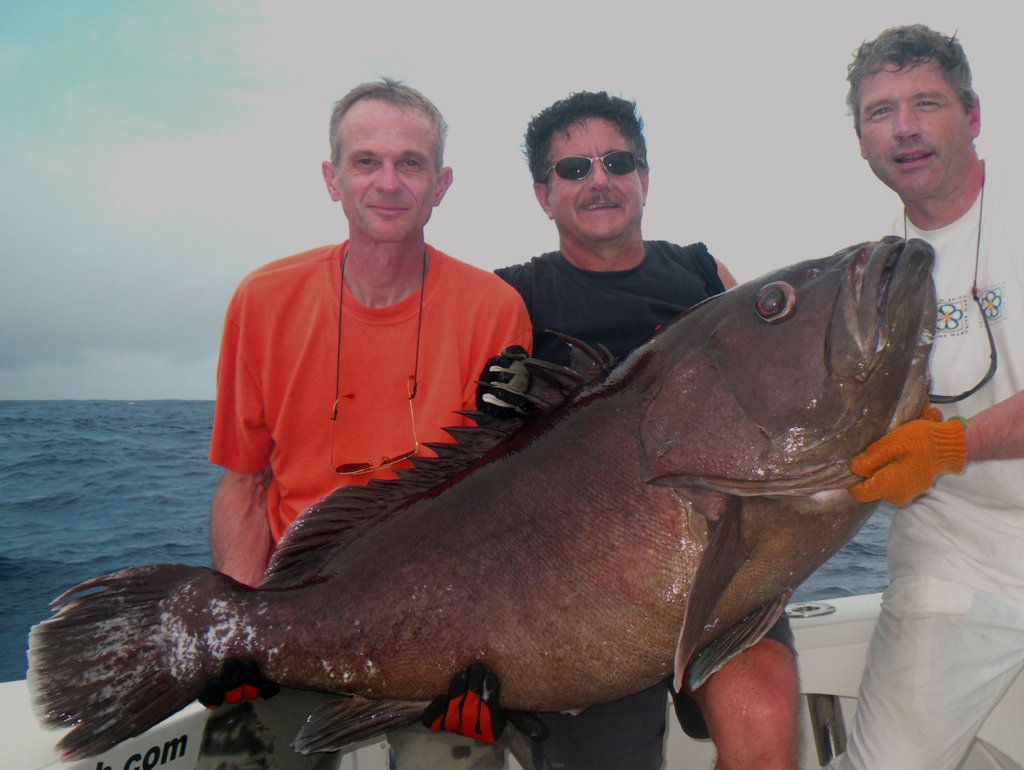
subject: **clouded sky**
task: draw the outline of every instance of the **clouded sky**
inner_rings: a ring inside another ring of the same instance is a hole
[[[643,234],[684,243],[702,239],[742,282],[775,267],[882,236],[897,202],[861,161],[845,102],[845,69],[856,46],[888,26],[919,21],[962,39],[983,104],[980,152],[1003,152],[1020,120],[1020,35],[1005,0],[851,2],[780,0],[774,3],[627,2],[383,2],[207,0],[5,0],[0,15],[0,398],[212,398],[222,318],[230,294],[246,272],[275,258],[346,238],[346,223],[324,189],[319,165],[328,155],[327,122],[332,103],[357,83],[385,75],[406,81],[435,101],[451,125],[446,160],[456,180],[426,229],[429,242],[458,258],[490,270],[556,248],[556,233],[536,202],[520,149],[528,118],[574,90],[606,90],[636,101],[645,120],[652,174]]]

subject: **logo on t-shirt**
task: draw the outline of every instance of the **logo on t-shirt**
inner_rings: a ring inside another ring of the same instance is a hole
[[[956,298],[939,300],[937,307],[936,330],[939,337],[957,337],[969,332],[968,313],[969,303],[972,301],[970,295],[966,294]],[[979,301],[981,309],[990,324],[1000,322],[1004,315],[1003,311],[1005,292],[1005,283],[1001,283],[983,290],[979,289]]]

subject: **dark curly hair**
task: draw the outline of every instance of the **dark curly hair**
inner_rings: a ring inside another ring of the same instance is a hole
[[[631,150],[646,167],[647,161],[646,143],[643,134],[643,122],[637,113],[635,102],[612,96],[605,92],[574,92],[568,97],[556,102],[532,118],[525,133],[523,149],[534,183],[545,182],[553,160],[550,156],[552,138],[556,132],[568,138],[570,127],[581,124],[588,119],[600,118],[616,126],[629,145]]]
[[[975,106],[977,97],[971,86],[971,71],[965,54],[955,35],[948,37],[920,24],[890,28],[884,31],[873,41],[862,43],[854,54],[854,58],[848,67],[847,79],[850,84],[847,102],[853,116],[855,129],[860,136],[860,118],[859,103],[864,79],[877,73],[885,68],[900,70],[913,67],[923,63],[934,63],[941,71],[945,79],[955,90],[966,111],[971,111]]]

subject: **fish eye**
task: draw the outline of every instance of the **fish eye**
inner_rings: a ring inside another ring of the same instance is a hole
[[[796,307],[796,291],[788,282],[778,281],[766,285],[759,290],[755,304],[755,309],[759,316],[768,323],[774,323],[782,320],[792,314]]]

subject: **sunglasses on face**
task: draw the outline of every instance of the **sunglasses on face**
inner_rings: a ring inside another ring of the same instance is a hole
[[[643,167],[645,162],[629,151],[613,151],[599,157],[572,156],[561,159],[548,169],[548,176],[553,170],[560,178],[571,181],[577,181],[586,178],[591,172],[594,161],[599,161],[608,173],[619,176],[626,175],[634,171],[638,166]]]

